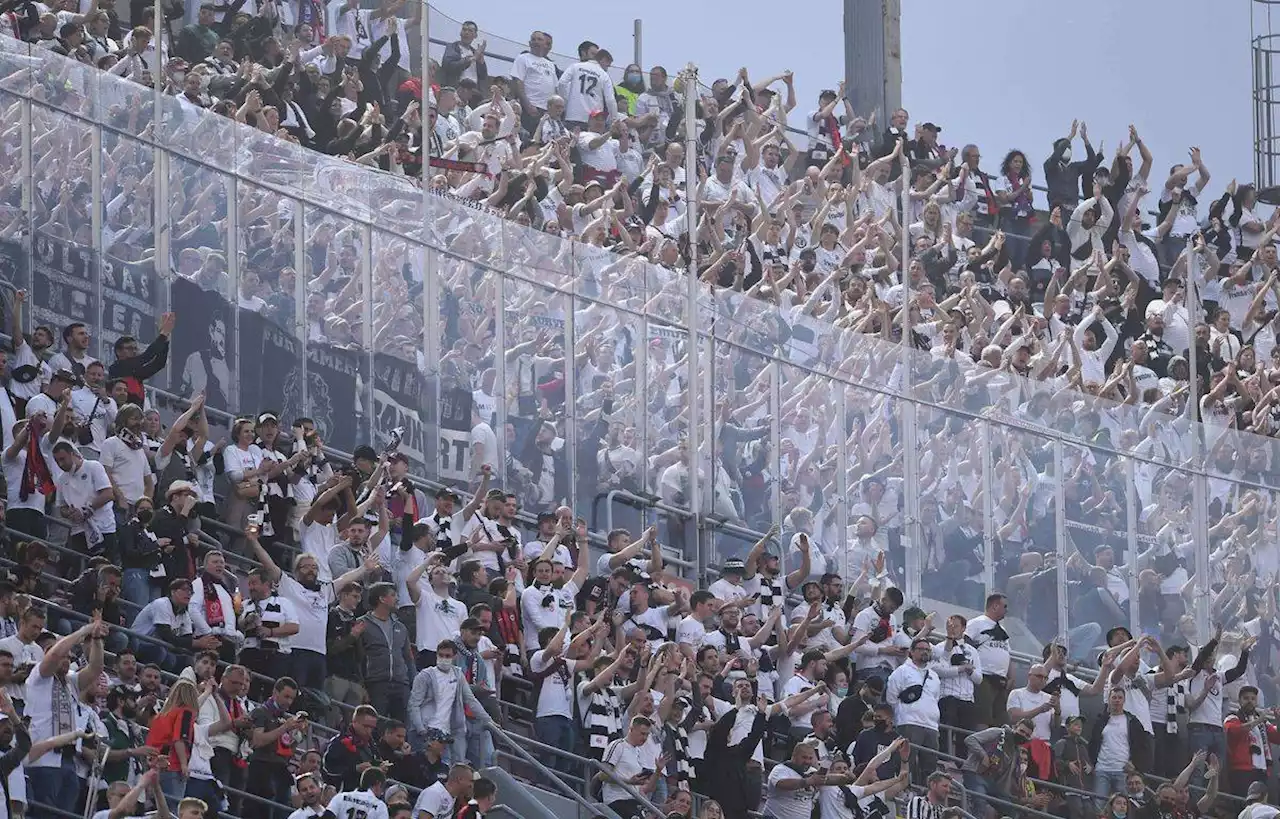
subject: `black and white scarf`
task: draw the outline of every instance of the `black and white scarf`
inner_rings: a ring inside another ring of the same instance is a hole
[[[689,740],[684,720],[670,729],[672,734],[673,760],[675,767],[675,775],[678,790],[690,790],[690,783],[694,775],[693,765],[689,755]],[[686,708],[691,707],[687,703]]]
[[[1186,705],[1187,685],[1186,681],[1173,682],[1166,690],[1165,728],[1166,734],[1175,735],[1179,732],[1178,721],[1179,716],[1185,717],[1187,713]]]
[[[778,577],[768,578],[761,573],[760,578],[760,593],[759,602],[762,612],[767,612],[775,605],[785,599],[785,592]]]
[[[602,759],[604,751],[612,741],[623,736],[622,725],[623,702],[614,685],[610,684],[604,686],[590,694],[586,704],[586,709],[580,716],[586,736],[589,756],[596,759]]]

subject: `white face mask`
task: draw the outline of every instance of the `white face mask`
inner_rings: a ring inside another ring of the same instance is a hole
[[[443,672],[448,672],[452,670],[453,666],[453,658],[437,658],[436,665],[437,669]]]
[[[1062,156],[1062,162],[1065,164],[1071,162],[1072,152],[1070,146],[1063,151]]]

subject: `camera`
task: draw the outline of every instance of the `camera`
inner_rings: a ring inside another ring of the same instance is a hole
[[[968,663],[968,659],[964,653],[954,653],[950,655],[950,665],[954,667],[958,666],[962,666]]]

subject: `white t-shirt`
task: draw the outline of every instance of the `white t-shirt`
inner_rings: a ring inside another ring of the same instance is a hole
[[[656,652],[663,642],[667,641],[668,614],[669,606],[650,606],[643,612],[638,614],[633,611],[623,623],[622,627],[624,634],[628,635],[639,629],[646,631],[648,638],[647,646],[651,652]]]
[[[707,633],[706,629],[703,623],[691,614],[682,618],[677,629],[677,642],[682,644],[687,643],[691,645],[695,653],[704,645]]]
[[[823,819],[854,819],[854,814],[846,805],[842,788],[835,786],[824,786],[818,790],[819,816]],[[851,784],[847,789],[857,798],[861,798],[865,792],[865,788]]]
[[[1028,688],[1016,688],[1008,694],[1008,709],[1032,710],[1050,701],[1051,695],[1043,691],[1033,693]],[[1053,716],[1052,710],[1039,713],[1032,718],[1035,724],[1034,737],[1047,741],[1051,739],[1050,735]]]
[[[289,623],[299,624],[299,619],[294,606],[288,599],[277,595],[273,595],[260,601],[245,600],[244,604],[246,611],[252,608],[257,610],[263,623],[271,622],[281,625]],[[290,654],[296,635],[286,637],[278,636],[265,637],[251,636],[246,638],[245,648],[260,648],[263,640],[276,645],[278,654],[286,655]]]
[[[145,493],[145,477],[150,474],[150,467],[147,460],[145,447],[131,448],[116,435],[106,439],[101,445],[100,462],[107,471],[130,504],[136,503]]]
[[[767,799],[763,809],[764,814],[779,819],[810,819],[817,790],[808,786],[790,790],[782,790],[777,787],[778,783],[785,780],[794,780],[804,778],[786,764],[777,764],[768,776]]]
[[[652,742],[646,742],[639,746],[632,745],[626,738],[615,740],[606,748],[603,758],[603,764],[611,766],[617,779],[626,782],[645,771],[656,771],[657,755]],[[603,785],[602,793],[603,801],[607,804],[614,802],[633,799],[630,792],[607,778]]]
[[[1004,637],[997,636],[1004,628],[984,614],[970,620],[966,627],[965,633],[977,646],[980,664],[984,674],[1006,676],[1009,667],[1010,656],[1007,632]]]
[[[385,803],[370,791],[350,791],[336,794],[330,801],[326,810],[340,819],[389,819],[388,809]]]
[[[77,730],[81,725],[87,708],[78,702],[75,677],[70,672],[62,682],[51,676],[42,676],[38,665],[31,673],[27,681],[27,696],[23,716],[31,718],[30,733],[33,744],[56,736],[53,703],[55,686],[64,686],[72,721],[66,730]],[[36,759],[25,762],[27,768],[46,767],[62,767],[62,754],[53,749]]]
[[[319,565],[318,578],[323,584],[333,581],[333,576],[328,564],[328,554],[329,548],[340,540],[340,536],[334,523],[327,524],[315,523],[310,524],[300,522],[300,539],[303,552],[314,557]]]
[[[1192,723],[1219,726],[1223,724],[1222,674],[1216,674],[1207,694],[1199,706],[1188,713],[1188,721]],[[1201,671],[1191,678],[1188,686],[1187,699],[1196,699],[1204,689],[1211,672]]]
[[[443,783],[437,782],[421,792],[414,806],[414,819],[419,819],[425,813],[436,819],[451,819],[455,799],[448,792]],[[344,816],[338,819],[346,819]]]
[[[82,509],[90,506],[98,492],[111,489],[112,485],[106,471],[100,462],[82,458],[80,466],[72,472],[63,472],[51,457],[46,459],[58,490],[57,495],[58,503]],[[109,502],[91,512],[91,522],[99,533],[113,533],[116,529],[114,502]],[[71,534],[85,533],[85,525],[68,520]]]
[[[525,95],[529,103],[536,108],[545,110],[549,97],[556,93],[557,76],[555,64],[546,57],[539,57],[526,50],[518,55],[513,62],[512,76],[524,83]]]
[[[293,649],[304,649],[325,655],[327,651],[326,635],[328,619],[328,608],[336,601],[332,584],[322,581],[316,590],[308,589],[289,574],[282,573],[278,589],[279,594],[290,603],[299,626],[299,632],[288,639]]]
[[[1128,723],[1128,717],[1125,713],[1109,716],[1102,733],[1102,740],[1095,769],[1100,772],[1122,772],[1129,761]]]
[[[439,596],[424,577],[418,580],[419,600],[416,606],[416,646],[419,651],[435,651],[441,641],[452,638],[458,633],[461,622],[466,618],[466,610],[464,604],[448,596]]]
[[[561,716],[572,719],[573,715],[572,698],[574,694],[572,675],[560,672],[550,674],[542,680],[535,716]],[[549,658],[544,650],[538,650],[530,657],[530,668],[536,674],[546,670],[556,659]]]
[[[524,621],[525,646],[527,650],[536,650],[538,646],[537,634],[540,629],[552,626],[559,628],[565,621],[566,614],[574,610],[578,586],[572,581],[568,581],[560,588],[539,588],[531,586],[521,592],[521,605]],[[543,602],[549,594],[552,599],[550,605],[544,607]]]

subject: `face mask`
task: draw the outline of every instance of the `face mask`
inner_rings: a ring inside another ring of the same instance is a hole
[[[844,697],[848,695],[848,686],[841,686],[836,688],[836,695],[840,697]]]
[[[642,79],[642,75],[637,72],[629,72],[625,74],[625,81],[633,83],[639,83]]]
[[[452,670],[453,666],[453,658],[437,658],[436,667],[443,672],[448,672]]]
[[[1068,148],[1063,151],[1062,156],[1062,161],[1064,165],[1071,162],[1072,152],[1070,148]]]
[[[152,509],[140,509],[136,512],[136,516],[139,522],[145,525],[150,523],[153,517],[154,513]]]
[[[1012,736],[1014,743],[1019,745],[1027,743],[1029,741],[1028,738],[1020,734],[1015,733]]]

